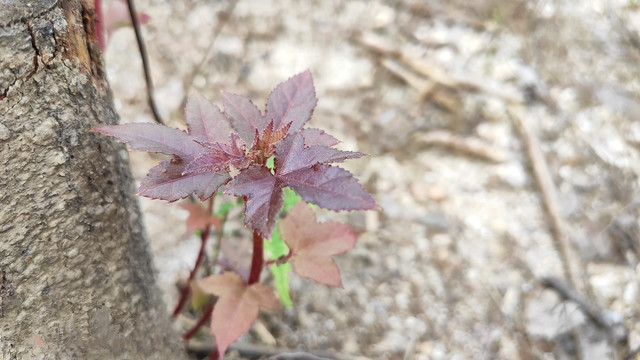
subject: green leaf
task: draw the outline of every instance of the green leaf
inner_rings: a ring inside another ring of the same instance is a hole
[[[292,302],[290,297],[289,284],[289,274],[291,271],[291,265],[288,263],[280,265],[275,264],[271,266],[271,271],[274,277],[277,291],[282,303],[286,308],[290,308],[292,306]]]
[[[291,265],[287,263],[281,265],[273,264],[270,269],[274,277],[276,287],[279,296],[284,306],[288,308],[292,306],[289,287],[289,274],[291,271]],[[278,220],[271,237],[271,242],[265,239],[264,244],[264,250],[270,260],[275,260],[289,253],[289,249],[285,242],[281,239],[279,231],[279,220]],[[301,197],[297,195],[294,191],[289,188],[283,188],[283,195],[284,205],[281,212],[285,212],[291,209],[295,204],[301,200]],[[271,157],[271,163],[273,166],[273,160]],[[269,166],[269,162],[266,164]]]
[[[272,156],[267,159],[266,165],[268,169],[274,169],[275,164],[274,163],[274,156]]]
[[[284,205],[283,209],[285,212],[290,210],[297,202],[301,200],[301,197],[297,195],[294,191],[289,188],[284,188],[283,191],[284,196],[283,197],[284,201]]]
[[[221,216],[228,213],[235,205],[234,203],[230,202],[224,202],[222,203],[221,203],[217,211],[214,212],[214,215],[219,216]]]
[[[274,230],[271,237],[271,242],[265,239],[264,248],[268,255],[270,259],[274,260],[284,255],[288,254],[289,249],[284,241],[280,237],[278,225],[279,225],[279,221],[278,221]]]
[[[280,299],[285,307],[292,307],[289,290],[289,275],[291,268],[290,264],[285,264],[281,265],[273,264],[270,269],[274,277],[276,287]],[[278,225],[279,221],[278,221],[272,234],[271,241],[265,239],[264,244],[264,250],[269,258],[273,260],[277,259],[288,254],[289,249],[280,236]]]

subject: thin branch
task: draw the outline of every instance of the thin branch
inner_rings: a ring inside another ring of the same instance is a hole
[[[211,260],[213,265],[217,264],[218,261],[221,248],[221,244],[223,236],[224,226],[228,218],[228,213],[224,213],[221,220],[221,224],[220,227],[217,232],[216,237],[216,242],[214,247],[214,251]]]
[[[127,0],[130,15],[141,57],[145,79],[146,85],[148,103],[151,109],[155,121],[160,124],[164,124],[160,117],[153,96],[153,88],[146,48],[144,44],[133,0]]]
[[[185,341],[190,339],[196,334],[200,327],[204,325],[211,317],[211,315],[215,306],[215,304],[211,304],[207,309],[203,315],[199,320],[188,332],[183,335],[183,338]]]
[[[540,146],[539,142],[525,118],[510,113],[510,115],[520,133],[527,150],[527,154],[530,160],[534,175],[541,191],[545,207],[550,220],[552,233],[556,250],[559,254],[563,268],[564,276],[569,282],[573,288],[580,289],[585,289],[590,293],[588,286],[590,285],[584,278],[583,264],[572,245],[566,230],[566,225],[561,215],[560,207],[556,188]]]
[[[467,138],[455,135],[445,131],[432,131],[415,135],[415,139],[421,143],[429,145],[438,145],[443,146],[465,153],[494,162],[499,163],[508,159],[508,155],[500,149],[484,142],[476,138]]]
[[[599,307],[588,300],[575,290],[571,288],[558,278],[552,277],[545,277],[539,280],[545,286],[553,289],[564,299],[576,303],[583,313],[589,317],[596,325],[609,333],[617,343],[627,338],[627,331],[622,322],[622,316],[616,313]]]
[[[188,297],[190,292],[190,288],[189,284],[195,277],[195,275],[204,257],[204,254],[211,227],[210,225],[207,225],[201,234],[201,244],[199,252],[193,269],[190,273],[190,275],[186,285],[182,290],[180,298],[178,303],[176,306],[172,315],[175,318],[180,312],[184,306]],[[208,204],[208,213],[211,214],[213,207],[214,197],[210,197]]]
[[[288,359],[311,360],[364,360],[364,357],[335,354],[329,351],[323,350],[309,350],[309,352],[302,352],[291,349],[245,343],[233,343],[229,348],[229,351],[237,351],[241,357],[249,359],[262,359],[281,360]],[[209,354],[213,351],[217,352],[213,343],[201,341],[193,339],[187,345],[187,350],[192,354],[199,356],[203,356]]]

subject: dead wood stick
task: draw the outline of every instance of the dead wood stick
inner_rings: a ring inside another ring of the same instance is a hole
[[[506,84],[498,82],[469,73],[453,73],[449,70],[429,60],[413,47],[409,46],[400,46],[381,36],[371,32],[366,32],[359,35],[356,39],[361,44],[371,50],[386,56],[382,63],[386,68],[403,79],[414,88],[419,91],[422,96],[429,95],[433,90],[434,85],[441,85],[448,89],[459,90],[463,88],[474,91],[480,92],[501,98],[513,104],[524,104],[524,97],[515,88],[511,88]],[[401,65],[407,65],[414,71],[427,78],[419,78]]]
[[[603,309],[588,300],[579,293],[570,287],[561,280],[555,277],[544,277],[539,280],[546,287],[554,289],[564,300],[568,300],[574,302],[587,317],[592,320],[594,324],[608,332],[616,342],[626,339],[627,331],[623,324],[621,315],[609,310]]]
[[[395,59],[389,58],[382,59],[382,65],[393,74],[397,76],[403,80],[417,91],[420,99],[430,99],[436,104],[453,113],[457,112],[461,108],[459,102],[456,97],[450,94],[450,90],[429,79],[424,78],[423,76],[415,73],[407,68]]]
[[[576,253],[571,243],[566,231],[566,225],[560,213],[557,191],[537,138],[527,121],[525,116],[521,116],[509,112],[509,116],[514,122],[516,127],[519,131],[526,148],[533,172],[542,194],[544,204],[551,223],[551,229],[554,240],[554,245],[559,255],[563,267],[564,277],[568,280],[572,287],[581,290],[585,290],[589,283],[583,279],[584,274],[583,267],[580,257]]]
[[[388,70],[395,75],[399,77],[416,90],[417,90],[421,97],[426,97],[430,95],[433,91],[435,86],[434,82],[424,78],[420,77],[404,67],[397,61],[393,59],[387,58],[382,61],[382,65]]]
[[[345,357],[341,357],[334,355],[327,351],[315,351],[305,352],[293,351],[289,349],[243,343],[236,343],[229,346],[229,351],[237,351],[243,357],[251,359],[257,359],[266,358],[276,360],[294,359],[309,360],[350,360],[351,358]],[[193,339],[187,345],[188,351],[199,356],[206,356],[216,349],[215,343],[200,341]]]
[[[508,157],[506,153],[499,149],[491,146],[480,140],[475,138],[467,138],[459,136],[443,131],[429,131],[431,132],[422,133],[415,136],[415,140],[428,145],[438,145],[443,146],[494,162],[504,162]]]
[[[509,102],[515,104],[520,104],[524,103],[524,98],[515,88],[511,88],[507,85],[487,78],[483,78],[470,73],[458,74],[452,73],[435,63],[430,61],[424,57],[415,55],[410,50],[404,49],[401,52],[400,60],[410,66],[412,69],[439,84],[449,88],[456,89],[466,88],[466,89],[483,93],[504,99]]]

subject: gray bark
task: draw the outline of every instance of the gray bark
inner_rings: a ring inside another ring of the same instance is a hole
[[[181,338],[173,332],[155,280],[151,258],[143,228],[124,147],[111,139],[88,131],[96,125],[117,123],[109,89],[105,81],[94,30],[95,16],[92,0],[2,0],[0,4],[0,359],[179,359],[185,357]]]

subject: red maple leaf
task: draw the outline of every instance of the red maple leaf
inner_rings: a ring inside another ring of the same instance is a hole
[[[339,270],[331,256],[347,252],[355,246],[357,235],[351,228],[346,225],[336,222],[318,223],[312,209],[303,202],[298,202],[288,213],[286,217],[280,222],[279,229],[282,238],[291,250],[290,260],[294,270],[299,276],[308,278],[322,284],[337,287],[342,287],[342,283]]]
[[[377,208],[374,200],[348,171],[327,164],[360,157],[364,154],[331,148],[339,142],[321,130],[303,127],[310,118],[317,103],[311,72],[305,71],[278,85],[269,96],[264,115],[247,97],[223,92],[224,113],[197,92],[190,97],[185,110],[188,132],[153,124],[132,124],[96,127],[94,131],[113,136],[129,145],[131,149],[173,155],[173,159],[164,161],[152,168],[142,181],[138,194],[152,198],[173,201],[195,194],[203,201],[209,198],[224,184],[226,193],[246,198],[245,224],[265,237],[270,237],[282,204],[282,188],[288,186],[306,201],[331,210],[364,210]],[[270,169],[266,164],[272,156],[275,161],[275,169]],[[232,181],[230,173],[232,168],[240,172]]]
[[[207,212],[205,208],[200,204],[188,201],[180,205],[181,207],[189,212],[189,214],[186,220],[186,235],[189,236],[193,234],[196,230],[205,228],[209,225],[219,229],[221,224],[221,220]]]
[[[260,309],[275,310],[279,307],[279,302],[270,288],[257,282],[248,286],[240,276],[232,272],[226,272],[222,274],[210,276],[197,281],[197,285],[202,291],[219,296],[212,314],[211,323],[211,330],[216,339],[219,354],[222,359],[227,348],[241,336],[249,330],[257,318]]]

